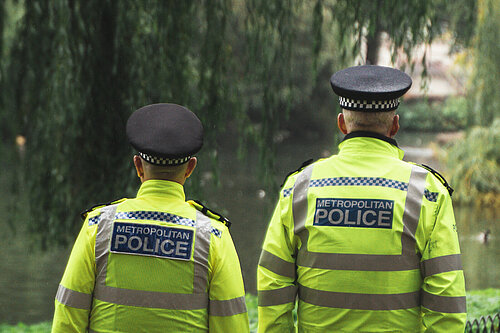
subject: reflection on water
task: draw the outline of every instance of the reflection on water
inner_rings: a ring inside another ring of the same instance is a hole
[[[460,239],[460,243],[462,254],[462,260],[466,281],[466,286],[467,290],[472,290],[490,288],[500,288],[500,271],[499,267],[500,257],[500,244],[498,240],[500,236],[500,224],[498,223],[499,209],[484,209],[465,207],[456,207],[455,212]],[[484,235],[488,230],[490,231],[485,241]]]
[[[227,154],[220,153],[221,187],[217,189],[206,189],[203,201],[215,210],[225,214],[233,223],[231,231],[241,261],[247,292],[256,292],[256,269],[261,245],[273,207],[277,199],[277,192],[267,191],[259,184],[254,164],[249,162],[257,158],[251,153],[246,161],[239,161],[229,152],[235,150],[227,149]],[[3,258],[0,262],[0,322],[16,323],[20,321],[32,323],[51,319],[53,311],[53,301],[70,249],[66,249],[44,253],[30,249],[22,232],[12,237],[4,237],[0,243],[0,248]],[[462,257],[468,290],[488,288],[500,288],[500,269],[497,263],[500,261],[500,226],[497,222],[499,210],[489,209],[475,209],[468,207],[456,207],[455,213],[459,230]],[[279,184],[288,172],[296,168],[305,160],[312,158],[317,159],[336,152],[336,147],[326,142],[322,144],[311,143],[284,145],[277,151],[277,163],[274,173]],[[5,225],[5,210],[0,200],[0,227],[4,230],[10,230]],[[489,229],[491,233],[488,242],[482,244],[479,234]],[[78,206],[76,212],[82,209]]]

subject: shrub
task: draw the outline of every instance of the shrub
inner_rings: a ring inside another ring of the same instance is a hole
[[[475,203],[485,205],[500,205],[500,173],[499,175],[500,155],[500,118],[498,118],[488,127],[477,127],[472,129],[467,135],[464,140],[456,143],[448,151],[447,161],[450,178],[450,182],[455,189],[454,200],[457,202],[469,204]]]
[[[403,130],[416,131],[454,131],[464,129],[467,125],[468,105],[465,97],[450,97],[443,101],[430,101],[426,100],[415,102],[402,103],[398,112],[401,116],[401,127]]]

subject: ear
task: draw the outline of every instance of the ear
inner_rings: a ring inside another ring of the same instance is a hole
[[[194,170],[197,164],[197,159],[196,157],[192,157],[187,163],[188,163],[185,173],[185,175],[184,175],[186,179],[190,177],[190,176]]]
[[[337,124],[339,129],[344,135],[348,134],[347,127],[345,121],[345,119],[343,113],[339,113],[337,119]]]
[[[143,182],[144,176],[144,169],[141,158],[137,155],[135,155],[133,159],[134,165],[136,169],[137,175],[141,180],[141,182]]]
[[[400,127],[399,122],[399,115],[395,115],[393,119],[393,121],[389,135],[391,138],[396,135]]]

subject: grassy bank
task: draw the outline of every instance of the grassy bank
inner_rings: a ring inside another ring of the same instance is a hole
[[[487,289],[483,290],[471,291],[467,293],[467,304],[468,314],[467,319],[472,320],[479,317],[489,315],[493,315],[500,312],[500,289]],[[0,333],[49,333],[51,328],[51,322],[44,322],[39,324],[29,325],[21,323],[14,325],[0,324]],[[246,296],[246,300],[249,316],[251,332],[256,332],[257,328],[257,297],[250,294]]]

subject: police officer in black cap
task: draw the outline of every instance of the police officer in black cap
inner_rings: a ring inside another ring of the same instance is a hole
[[[303,167],[287,179],[280,194],[279,203],[271,220],[263,247],[258,270],[259,314],[259,332],[292,332],[294,325],[292,311],[298,295],[298,332],[420,332],[426,330],[437,332],[463,332],[466,318],[464,278],[460,260],[460,252],[451,201],[451,189],[443,178],[430,168],[402,161],[403,155],[394,138],[399,129],[399,116],[395,114],[400,98],[410,87],[412,82],[409,76],[396,69],[379,66],[356,66],[339,71],[331,77],[331,86],[338,96],[342,111],[337,118],[338,127],[345,136],[339,147],[338,154]]]
[[[152,104],[135,111],[128,120],[126,130],[130,143],[138,152],[133,159],[137,174],[142,183],[136,198],[119,200],[92,208],[83,214],[85,220],[71,255],[56,296],[53,332],[193,332],[248,332],[249,328],[240,263],[229,232],[227,219],[196,202],[186,202],[183,185],[196,167],[197,161],[195,155],[203,145],[203,127],[196,115],[185,107],[173,104]]]

